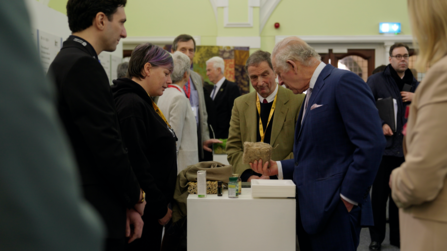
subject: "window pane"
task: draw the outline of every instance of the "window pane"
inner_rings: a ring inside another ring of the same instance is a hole
[[[359,76],[366,82],[368,77],[368,62],[367,60],[355,55],[351,55],[351,56],[344,57],[343,59],[339,60],[338,64],[338,68],[348,70],[358,75]]]

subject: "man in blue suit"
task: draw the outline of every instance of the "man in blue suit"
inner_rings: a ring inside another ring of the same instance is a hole
[[[296,94],[307,90],[305,102],[300,112],[295,132],[294,149],[294,159],[265,163],[255,162],[251,165],[255,172],[271,175],[276,175],[280,178],[293,179],[297,189],[297,232],[301,250],[330,250],[355,251],[358,245],[361,226],[373,225],[369,192],[380,163],[385,144],[380,121],[373,97],[366,83],[358,76],[349,71],[337,69],[320,61],[320,57],[313,48],[299,38],[289,37],[278,43],[272,52],[272,64],[281,81]]]

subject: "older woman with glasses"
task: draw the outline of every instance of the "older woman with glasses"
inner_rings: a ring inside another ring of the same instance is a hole
[[[419,72],[428,70],[416,92],[409,110],[409,116],[406,131],[406,143],[407,151],[404,163],[392,172],[390,178],[390,185],[393,199],[399,208],[401,243],[401,251],[420,250],[442,251],[447,250],[447,153],[447,132],[446,128],[447,118],[447,0],[408,0],[409,14],[412,26],[412,33],[415,39],[416,48],[420,48],[416,65]]]
[[[178,173],[180,172],[188,166],[198,163],[197,127],[195,117],[189,101],[182,87],[188,82],[190,74],[190,61],[189,57],[179,51],[172,54],[174,66],[171,76],[173,84],[168,86],[163,96],[159,97],[158,104],[161,110],[166,116],[167,120],[175,131],[178,138],[177,147],[177,159]]]
[[[173,61],[171,55],[160,47],[147,43],[136,47],[132,53],[126,78],[115,80],[112,90],[120,123],[122,137],[128,150],[128,156],[141,187],[146,193],[147,206],[143,215],[144,225],[142,238],[130,243],[127,250],[160,250],[163,226],[169,222],[172,214],[169,204],[172,200],[174,191],[177,173],[176,150],[176,136],[169,123],[151,97],[161,96],[171,82],[170,75],[173,68]]]

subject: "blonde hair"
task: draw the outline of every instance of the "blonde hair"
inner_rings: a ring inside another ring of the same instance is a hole
[[[447,55],[447,0],[408,0],[408,8],[410,20],[412,27],[413,39],[415,48],[419,48],[419,53],[416,65],[416,69],[421,72],[425,72],[426,69],[434,64]]]

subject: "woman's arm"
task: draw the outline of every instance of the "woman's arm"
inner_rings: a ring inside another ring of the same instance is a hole
[[[150,131],[145,123],[138,117],[134,116],[130,116],[120,120],[121,131],[123,140],[128,150],[129,159],[131,163],[134,172],[140,185],[147,195],[146,198],[147,203],[146,212],[154,216],[155,219],[160,219],[166,216],[168,200],[157,186],[154,178],[149,171],[152,166],[146,156],[149,151],[147,145],[152,142],[146,142],[147,137],[146,132]]]
[[[169,113],[170,114],[166,114],[167,117],[170,124],[172,128],[175,132],[178,140],[176,146],[177,153],[178,153],[183,137],[183,129],[185,122],[186,117],[190,111],[188,110],[191,110],[191,105],[190,107],[189,101],[186,97],[184,98],[181,96],[173,96],[172,98],[172,102],[170,102]]]

